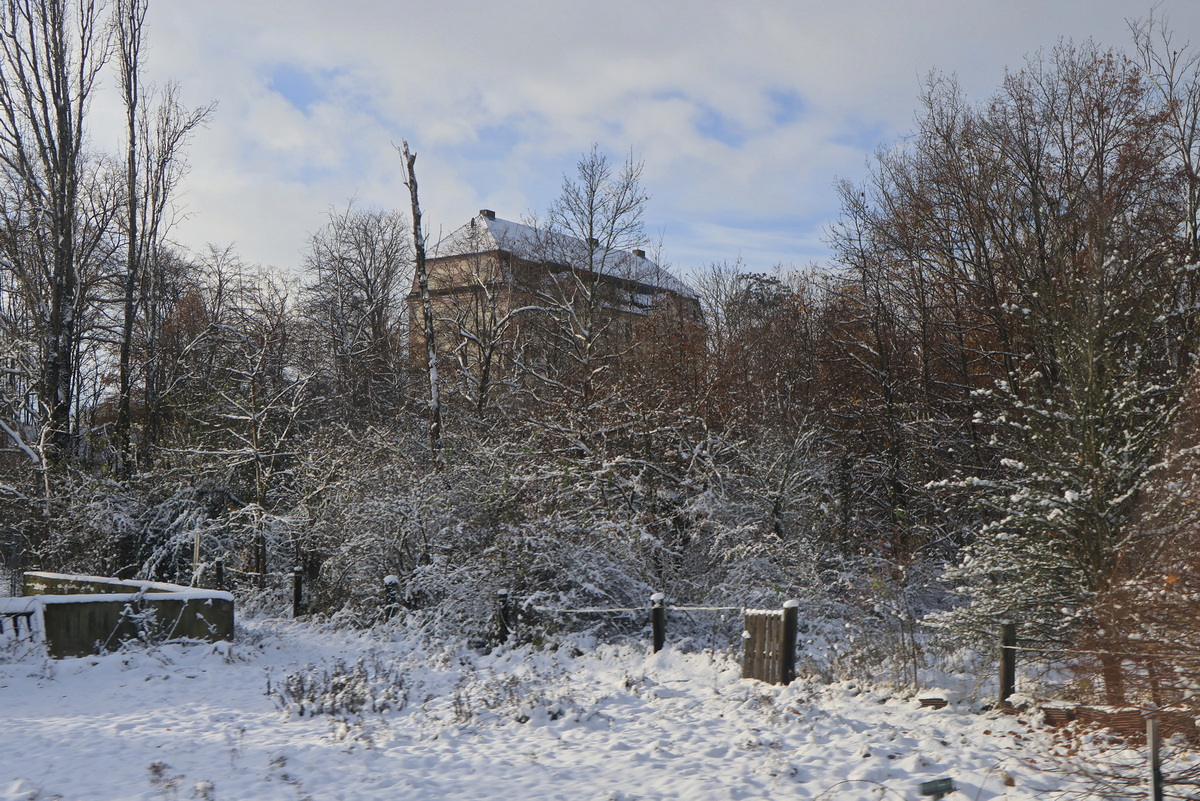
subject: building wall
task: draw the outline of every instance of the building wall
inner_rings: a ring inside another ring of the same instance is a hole
[[[484,348],[495,346],[496,353],[491,354],[490,380],[497,379],[508,362],[499,357],[506,348],[519,347],[527,354],[538,351],[539,343],[549,344],[552,329],[556,324],[549,312],[521,312],[503,324],[505,316],[516,308],[545,305],[548,295],[563,303],[578,289],[567,267],[551,267],[517,258],[503,251],[428,259],[427,270],[435,322],[435,342],[447,370],[480,370],[480,362],[489,358],[476,343],[464,343],[463,331],[469,332]],[[618,349],[634,339],[635,334],[651,313],[700,322],[699,301],[664,289],[648,293],[645,287],[613,277],[601,276],[596,280],[600,288],[598,313],[608,347]],[[415,282],[408,299],[410,316],[409,351],[410,368],[423,371],[426,353],[419,286]],[[585,282],[590,278],[577,272],[576,277]],[[653,305],[642,308],[652,297]]]

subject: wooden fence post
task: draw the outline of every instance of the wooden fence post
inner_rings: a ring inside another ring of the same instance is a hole
[[[1149,771],[1150,795],[1151,801],[1163,801],[1164,797],[1163,780],[1161,765],[1161,741],[1160,722],[1157,715],[1153,714],[1147,718],[1146,724],[1147,738],[1149,753]]]
[[[224,574],[224,563],[222,557],[216,557],[214,565],[214,577],[215,589],[219,590],[223,590],[225,581]]]
[[[783,616],[781,654],[781,665],[780,682],[785,685],[790,684],[796,677],[796,653],[798,634],[798,620],[799,600],[788,600],[783,603]]]
[[[654,653],[661,651],[665,644],[666,632],[666,616],[665,597],[663,593],[654,593],[651,597],[651,613],[653,648]]]
[[[511,607],[510,594],[508,589],[498,589],[497,594],[497,638],[500,643],[506,642],[510,635],[512,630]]]
[[[1000,686],[999,691],[999,704],[1003,706],[1015,692],[1016,686],[1016,625],[1012,623],[1004,623],[1001,627],[1001,641],[999,671]]]
[[[303,612],[303,598],[302,594],[303,590],[302,585],[303,579],[301,566],[295,566],[292,573],[293,605],[293,618],[299,617]]]

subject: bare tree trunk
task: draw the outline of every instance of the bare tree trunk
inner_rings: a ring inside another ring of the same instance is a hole
[[[145,422],[139,456],[143,465],[152,464],[162,419],[163,392],[165,388],[160,355],[161,304],[165,270],[170,260],[163,243],[173,223],[171,205],[176,186],[187,170],[183,151],[193,132],[205,123],[216,104],[187,109],[180,104],[177,85],[169,84],[162,90],[152,118],[143,103],[137,128],[142,143],[138,155],[141,166],[138,211],[137,233],[140,282],[136,295],[143,307],[145,347],[144,360],[145,384],[144,388]]]
[[[407,177],[406,184],[410,192],[411,202],[416,274],[419,285],[422,303],[423,322],[430,390],[429,439],[430,449],[437,466],[441,467],[444,461],[441,442],[442,426],[433,312],[428,282],[425,247],[418,196],[418,186],[415,174],[416,153],[411,153],[406,140],[402,144],[402,154],[405,161]]]
[[[124,277],[122,330],[119,346],[119,395],[115,437],[118,449],[118,473],[125,474],[131,466],[130,440],[132,375],[132,341],[137,312],[137,293],[143,271],[138,226],[140,188],[138,178],[138,116],[140,85],[139,74],[143,26],[147,9],[146,0],[120,0],[117,12],[121,84],[126,113],[127,131],[126,190],[127,236],[126,268]]]
[[[1105,689],[1105,703],[1111,706],[1123,706],[1126,702],[1124,673],[1120,658],[1110,653],[1101,654],[1101,671]]]

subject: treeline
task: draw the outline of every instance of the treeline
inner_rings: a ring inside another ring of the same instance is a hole
[[[822,268],[751,274],[739,264],[711,264],[693,280],[704,319],[660,309],[609,336],[616,319],[591,262],[562,290],[512,314],[481,284],[475,306],[439,323],[443,425],[436,454],[428,447],[429,372],[410,348],[413,236],[406,213],[346,207],[310,237],[302,270],[287,275],[247,266],[229,249],[187,255],[168,241],[185,143],[208,111],[183,109],[170,89],[154,97],[138,82],[145,0],[122,0],[106,11],[85,0],[5,0],[0,18],[0,329],[3,333],[3,530],[7,551],[41,567],[199,582],[218,556],[245,590],[270,588],[272,576],[300,564],[314,590],[313,611],[377,610],[383,577],[397,575],[403,604],[446,621],[467,621],[502,586],[532,601],[628,605],[659,589],[681,600],[758,604],[802,596],[811,624],[835,619],[912,644],[912,621],[922,619],[964,638],[1014,619],[1031,647],[1123,650],[1096,667],[1113,699],[1153,671],[1137,642],[1182,641],[1192,613],[1191,539],[1196,528],[1187,399],[1196,348],[1200,196],[1200,63],[1153,19],[1136,28],[1131,53],[1066,42],[1009,72],[987,102],[970,102],[949,76],[928,78],[913,135],[878,154],[863,185],[842,185],[843,215],[829,232],[836,259]],[[646,246],[640,166],[590,153],[536,225],[548,238],[568,233],[606,253]],[[86,149],[86,101],[102,69],[115,69],[127,104],[128,150],[122,159]]]

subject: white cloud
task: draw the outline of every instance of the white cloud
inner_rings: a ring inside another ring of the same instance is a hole
[[[650,228],[666,230],[666,248],[682,268],[744,254],[757,269],[821,256],[822,225],[838,213],[832,185],[836,176],[859,177],[870,151],[910,128],[920,78],[933,68],[956,73],[971,95],[982,99],[1025,54],[1067,35],[1124,47],[1128,41],[1124,18],[1149,12],[1122,0],[999,0],[966,4],[947,0],[847,0],[834,4],[779,0],[585,3],[541,0],[488,3],[460,0],[424,4],[342,0],[209,0],[196,4],[152,0],[149,69],[160,81],[174,77],[193,106],[217,100],[221,105],[192,145],[185,201],[193,216],[178,227],[177,238],[193,247],[235,241],[245,259],[285,266],[298,264],[307,234],[320,225],[328,208],[355,196],[364,204],[407,207],[400,162],[391,145],[406,136],[416,151],[427,218],[433,228],[453,229],[481,206],[513,219],[551,202],[565,169],[594,141],[618,156],[631,148],[646,161]],[[1159,7],[1182,34],[1200,25],[1200,4],[1169,0]],[[96,104],[97,144],[111,146],[119,141],[119,119],[110,100]],[[279,75],[293,74],[313,96],[296,107]],[[780,115],[778,92],[798,99]]]

